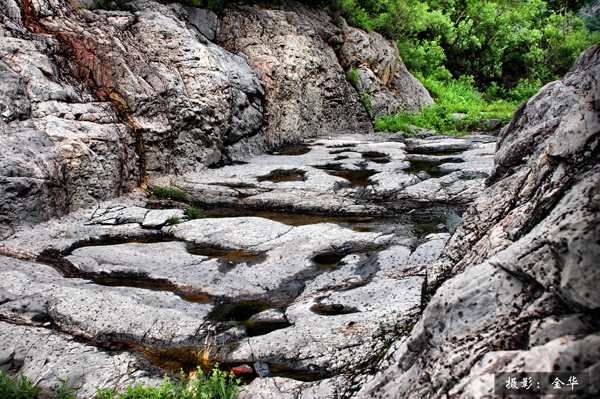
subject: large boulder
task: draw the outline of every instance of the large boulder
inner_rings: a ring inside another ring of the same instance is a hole
[[[597,289],[600,279],[597,259],[600,254],[600,169],[598,165],[600,129],[600,86],[595,82],[600,68],[600,46],[596,45],[582,54],[570,72],[561,80],[547,85],[517,110],[511,122],[502,132],[496,155],[495,174],[487,181],[491,184],[465,214],[463,222],[450,241],[439,261],[427,267],[426,299],[430,298],[420,320],[409,337],[395,344],[381,366],[381,371],[363,388],[357,397],[451,397],[472,398],[493,397],[494,372],[548,372],[561,370],[590,373],[589,397],[597,397],[600,391],[600,326],[596,317],[600,302]]]

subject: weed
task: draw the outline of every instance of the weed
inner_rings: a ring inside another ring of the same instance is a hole
[[[166,198],[177,201],[182,201],[185,197],[185,191],[180,189],[176,187],[169,187],[155,186],[153,191],[153,195],[158,196],[156,197]]]
[[[201,211],[201,209],[194,207],[190,202],[186,211],[187,217],[191,220],[204,218],[205,216]]]
[[[367,113],[371,114],[372,108],[372,104],[370,95],[367,93],[363,93],[361,97],[361,101],[363,104],[367,112]]]
[[[356,87],[357,83],[358,85],[359,77],[359,70],[354,68],[353,67],[347,78],[350,83],[354,86]]]
[[[97,392],[96,399],[232,399],[237,396],[240,379],[236,379],[234,374],[220,371],[218,363],[206,377],[198,366],[198,379],[186,379],[182,372],[182,378],[178,381],[171,381],[166,375],[162,384],[157,388],[139,385],[127,387],[126,392],[119,393],[116,389],[102,389],[96,388]],[[61,380],[62,386],[57,395],[41,394],[41,390],[38,386],[34,385],[23,375],[11,377],[0,369],[0,399],[35,399],[39,398],[50,399],[75,399],[78,388],[66,389],[67,379]]]
[[[42,390],[38,387],[31,384],[27,377],[23,375],[11,377],[0,369],[0,398],[7,399],[35,399]]]
[[[166,224],[171,225],[176,225],[180,223],[180,218],[175,215],[172,216],[166,220]]]
[[[236,327],[240,324],[239,323],[237,320],[233,320],[233,319],[229,321],[229,323],[232,327]]]
[[[98,390],[97,399],[157,399],[161,398],[184,399],[232,399],[236,397],[238,392],[238,386],[242,380],[236,379],[233,373],[221,372],[217,363],[212,371],[206,377],[198,366],[198,378],[193,380],[187,380],[183,374],[180,381],[172,381],[166,376],[159,388],[147,387],[138,385],[134,387],[129,386],[126,392],[120,393],[114,390]]]

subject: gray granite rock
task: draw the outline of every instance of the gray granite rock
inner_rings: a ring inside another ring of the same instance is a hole
[[[581,55],[571,72],[560,81],[548,84],[518,110],[500,138],[493,175],[487,180],[490,184],[463,216],[463,222],[451,239],[438,260],[428,265],[423,314],[409,336],[394,345],[380,366],[380,372],[365,385],[356,397],[448,397],[477,398],[493,396],[493,373],[503,371],[549,372],[559,370],[590,372],[591,383],[589,397],[594,397],[598,391],[600,357],[597,350],[599,325],[595,316],[599,305],[597,292],[598,278],[597,257],[599,252],[598,229],[599,168],[597,164],[598,142],[600,131],[598,99],[600,94],[595,78],[599,63],[600,46],[593,46]]]

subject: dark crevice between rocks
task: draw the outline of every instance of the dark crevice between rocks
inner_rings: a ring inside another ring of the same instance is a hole
[[[367,159],[372,162],[381,164],[385,164],[390,162],[390,159],[388,155],[383,153],[375,152],[363,152],[362,155],[363,158]]]
[[[315,166],[312,167],[319,169],[326,171],[329,174],[335,176],[343,178],[349,181],[352,186],[367,186],[373,184],[367,179],[379,172],[367,169],[351,170],[345,169],[339,164],[333,164],[335,165]]]
[[[314,304],[310,309],[312,312],[320,315],[329,316],[341,315],[355,313],[359,312],[358,308],[346,306],[339,304]]]
[[[154,349],[145,351],[145,355],[155,364],[176,374],[181,370],[187,373],[195,371],[199,365],[204,374],[210,372],[217,362],[221,371],[231,371],[244,365],[252,366],[253,363],[260,359],[250,359],[234,361],[230,360],[223,361],[212,356],[212,350],[208,349],[203,350],[195,347],[186,347],[188,348],[170,349]],[[262,359],[269,367],[272,376],[277,377],[283,377],[305,382],[318,381],[330,377],[330,375],[318,367],[294,368],[283,364]],[[257,377],[256,372],[252,371],[248,373],[237,374],[245,383],[249,383]]]
[[[186,301],[196,303],[213,303],[216,298],[199,290],[174,284],[169,279],[157,279],[151,278],[147,275],[142,273],[128,272],[117,272],[105,273],[103,272],[99,274],[89,274],[81,273],[79,277],[84,278],[88,278],[94,283],[100,285],[114,287],[128,287],[139,288],[156,291],[165,291],[172,292],[179,296]]]
[[[252,317],[259,313],[272,308],[267,302],[256,300],[241,300],[243,301],[227,302],[219,304],[207,318],[208,321],[217,322],[228,322],[232,325],[236,325],[240,324],[245,326],[247,336],[251,337],[254,336],[264,335],[276,330],[286,328],[292,325],[287,320],[275,321],[253,321]]]
[[[306,171],[298,169],[294,169],[288,170],[277,169],[268,174],[268,175],[257,177],[257,180],[260,182],[264,181],[277,182],[302,181],[306,181],[306,176],[305,178]]]
[[[290,144],[274,148],[268,152],[270,155],[291,156],[298,156],[303,155],[308,153],[311,149],[309,145],[304,143],[299,143],[295,144]]]
[[[442,156],[454,155],[462,153],[468,150],[468,148],[451,148],[440,150],[436,148],[418,147],[407,147],[406,152],[407,154],[416,155]]]
[[[220,264],[219,269],[220,272],[225,273],[229,272],[236,266],[241,263],[245,263],[246,265],[251,266],[263,262],[267,257],[266,252],[236,251],[213,246],[197,245],[188,245],[187,249],[189,253],[194,255],[205,256],[218,259]]]
[[[446,175],[450,174],[451,172],[440,171],[438,167],[441,163],[437,161],[424,160],[408,159],[410,166],[402,171],[413,174],[417,174],[420,172],[424,172],[432,178],[439,178]]]
[[[301,226],[320,223],[332,223],[347,226],[367,223],[378,218],[396,216],[395,212],[383,215],[381,213],[375,214],[361,214],[342,212],[336,212],[324,213],[316,212],[312,213],[302,212],[296,212],[292,209],[288,208],[268,208],[254,207],[239,205],[228,205],[201,203],[196,203],[197,206],[201,206],[203,214],[207,217],[212,218],[247,217],[260,217],[276,221],[293,226]]]

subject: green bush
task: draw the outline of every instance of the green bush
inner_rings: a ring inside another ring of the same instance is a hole
[[[502,99],[516,101],[511,92],[523,81],[547,83],[564,75],[570,68],[580,52],[600,41],[600,34],[597,30],[597,19],[587,18],[587,29],[583,20],[575,14],[581,6],[590,2],[585,0],[557,1],[530,0],[467,1],[447,0],[341,0],[325,1],[303,0],[309,4],[319,3],[320,7],[332,13],[339,12],[346,18],[349,24],[369,31],[376,30],[384,35],[397,41],[400,55],[410,72],[442,81],[440,73],[457,77],[472,76],[474,86],[484,93],[492,86],[502,89],[496,92]]]
[[[180,189],[176,187],[171,187],[155,186],[152,194],[158,197],[170,199],[177,201],[182,201],[185,197],[185,191]]]
[[[189,219],[191,220],[203,218],[206,216],[202,213],[201,209],[195,207],[190,203],[187,208],[186,213]]]

